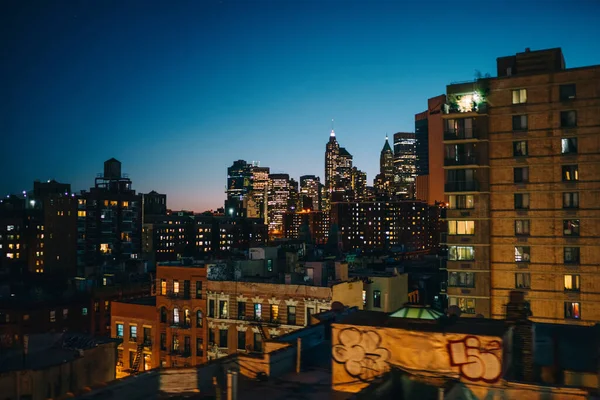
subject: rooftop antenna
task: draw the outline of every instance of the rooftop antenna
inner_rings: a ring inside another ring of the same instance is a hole
[[[331,137],[335,137],[334,126],[334,119],[332,119],[331,122],[331,131],[330,135]]]

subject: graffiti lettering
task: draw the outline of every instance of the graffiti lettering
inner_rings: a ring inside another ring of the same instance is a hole
[[[340,344],[333,346],[333,357],[336,362],[340,364],[344,364],[346,372],[351,376],[362,381],[369,381],[376,377],[381,375],[388,370],[388,361],[390,357],[390,353],[387,349],[379,347],[381,343],[381,337],[376,331],[364,331],[354,328],[346,328],[340,332],[338,338]]]
[[[480,341],[477,337],[469,336],[461,340],[457,341],[449,341],[448,348],[451,366],[459,367],[460,375],[469,381],[483,381],[487,383],[494,383],[500,378],[502,371],[501,359],[498,355],[501,350],[501,345],[499,341],[492,341],[482,350]]]

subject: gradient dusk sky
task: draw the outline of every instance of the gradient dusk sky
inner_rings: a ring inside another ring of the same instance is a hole
[[[259,161],[274,173],[284,172],[297,179],[306,173],[323,177],[325,147],[333,119],[338,140],[354,157],[354,164],[367,172],[370,185],[378,170],[379,155],[386,133],[414,130],[414,114],[425,110],[427,98],[442,94],[447,83],[474,79],[475,70],[496,75],[495,58],[530,49],[562,47],[568,68],[600,63],[600,0],[393,1],[221,1],[5,0],[0,3],[0,90],[0,128],[2,167],[0,190],[4,195],[31,189],[33,179],[68,181],[76,191],[91,187],[105,160],[114,157],[121,160],[137,191],[167,193],[169,208],[199,211],[223,206],[227,167],[235,160]]]

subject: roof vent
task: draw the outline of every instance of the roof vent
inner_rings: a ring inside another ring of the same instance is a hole
[[[530,51],[530,48],[526,48],[525,51],[527,53],[531,52]]]

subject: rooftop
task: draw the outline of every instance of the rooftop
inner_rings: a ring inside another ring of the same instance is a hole
[[[436,320],[405,318],[398,318],[384,312],[368,311],[358,311],[340,319],[337,323],[349,325],[370,326],[426,332],[453,333],[467,334],[502,337],[508,330],[508,325],[502,320],[485,319],[481,318],[457,319],[453,319],[444,317]]]
[[[114,342],[118,342],[120,340],[102,337],[93,337],[88,335],[68,332],[70,333],[52,333],[29,335],[28,353],[25,359],[23,355],[23,349],[15,349],[5,352],[0,358],[0,372],[28,369],[38,370],[65,363],[81,356],[78,350],[85,350],[93,348],[103,344]]]
[[[146,306],[150,306],[155,307],[156,305],[156,297],[154,296],[150,296],[146,297],[136,298],[130,299],[126,299],[115,301],[115,302],[128,304],[132,304]]]

